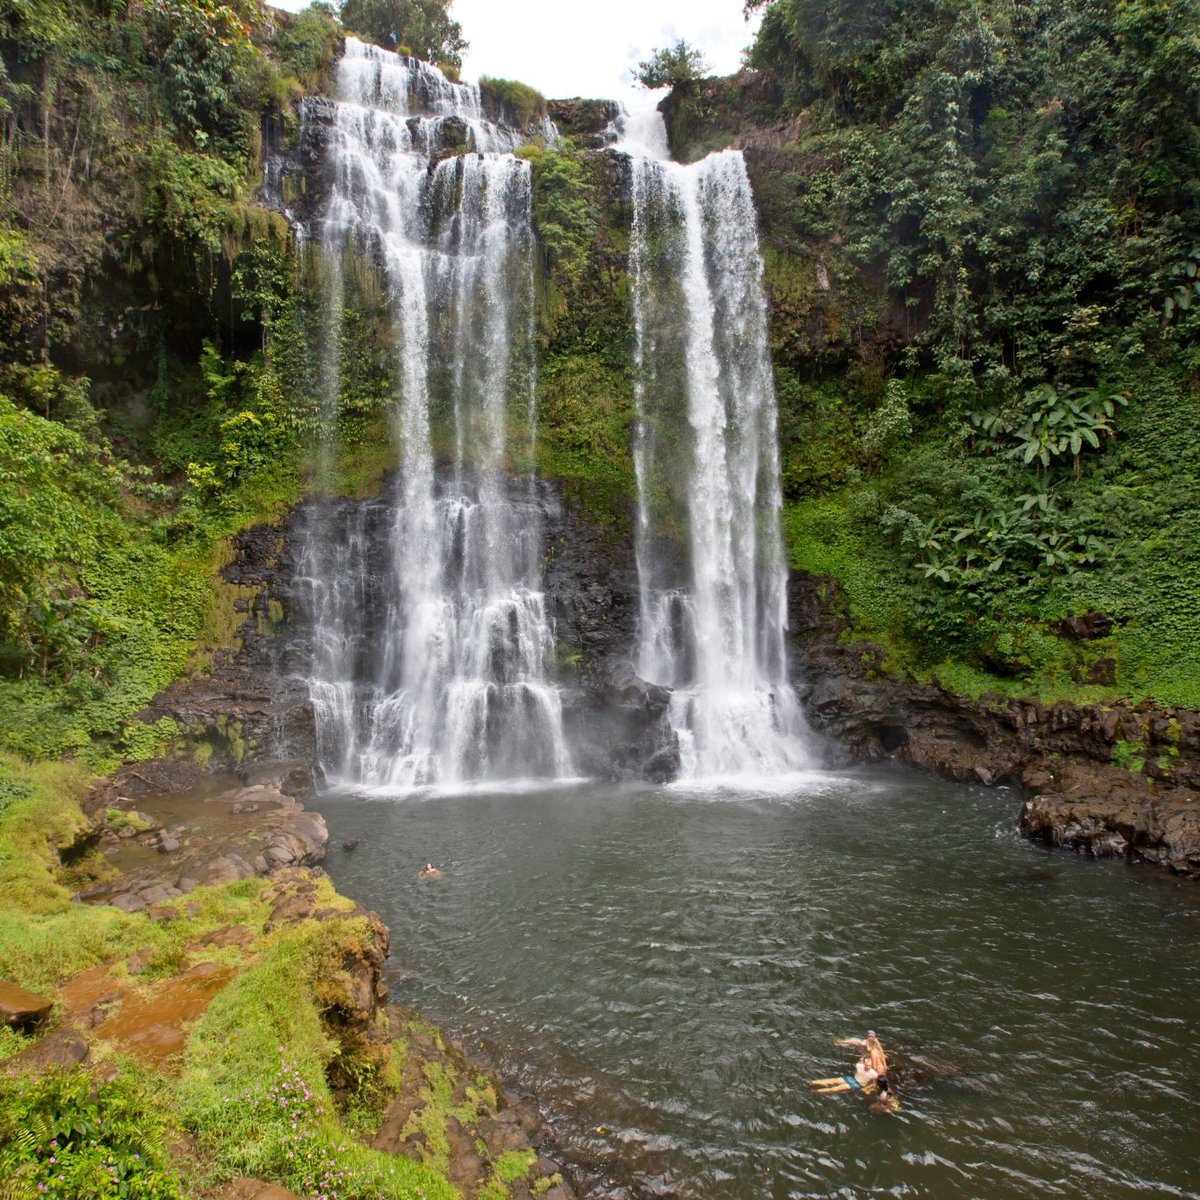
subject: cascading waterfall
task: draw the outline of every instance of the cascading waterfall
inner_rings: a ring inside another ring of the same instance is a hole
[[[632,157],[634,210],[631,264],[634,284],[637,429],[635,457],[639,496],[637,547],[641,611],[637,671],[645,680],[673,688],[669,717],[679,742],[684,777],[725,777],[795,770],[809,765],[804,721],[786,669],[786,571],[779,522],[781,505],[776,420],[755,209],[741,152],[723,151],[689,167],[666,160],[666,137],[660,114],[650,109],[627,119],[617,148]]]
[[[531,475],[519,481],[509,476],[510,395],[520,397],[531,451],[533,424],[531,188],[529,166],[508,153],[524,136],[485,120],[477,87],[452,83],[432,66],[347,38],[326,145],[332,186],[317,236],[332,280],[326,289],[326,347],[320,371],[336,414],[343,254],[349,247],[378,261],[386,283],[399,381],[393,423],[401,464],[394,493],[371,505],[316,508],[301,570],[311,596],[315,632],[311,688],[322,768],[330,782],[398,788],[496,779],[565,777],[571,774],[558,691],[545,678],[553,638],[540,585],[541,520]],[[450,431],[452,465],[440,469],[434,464],[439,413]]]

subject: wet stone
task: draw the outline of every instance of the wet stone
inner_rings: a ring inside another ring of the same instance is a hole
[[[87,1041],[79,1031],[71,1028],[55,1030],[4,1063],[5,1069],[13,1073],[32,1072],[41,1072],[55,1068],[66,1069],[84,1062],[89,1057],[89,1047]]]
[[[112,898],[109,902],[111,906],[128,913],[132,913],[142,911],[147,907],[146,903],[140,896],[130,893],[125,893]]]
[[[508,1152],[525,1148],[527,1143],[526,1137],[515,1115],[506,1112],[495,1118],[481,1122],[478,1127],[478,1132],[487,1147],[489,1153],[494,1159]]]
[[[29,1029],[39,1024],[49,1016],[53,1006],[52,1001],[9,982],[0,980],[0,1022],[16,1028]]]

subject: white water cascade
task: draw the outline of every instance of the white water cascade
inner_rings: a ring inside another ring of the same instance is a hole
[[[679,741],[683,777],[721,778],[795,771],[810,765],[805,726],[796,695],[788,682],[786,647],[786,570],[779,521],[781,503],[775,407],[755,210],[742,154],[726,150],[689,167],[666,160],[666,133],[658,110],[649,107],[626,118],[616,149],[632,157],[634,213],[631,259],[634,293],[637,432],[634,451],[639,494],[637,545],[640,597],[639,676],[673,689],[669,717]]]
[[[345,254],[350,250],[379,264],[386,288],[399,383],[392,421],[401,464],[394,490],[371,505],[316,506],[302,568],[316,626],[310,692],[316,718],[319,758],[328,782],[396,789],[518,778],[562,778],[571,774],[558,691],[546,678],[553,636],[540,586],[541,516],[531,476],[510,474],[510,456],[531,457],[534,411],[532,340],[533,248],[529,166],[508,153],[525,135],[485,121],[477,87],[450,83],[436,68],[348,38],[338,72],[326,153],[331,182],[323,217],[312,230],[325,262],[325,343],[321,371],[329,420],[337,414]]]

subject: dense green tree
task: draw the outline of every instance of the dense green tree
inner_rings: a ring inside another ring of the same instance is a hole
[[[710,68],[704,59],[701,51],[688,45],[686,41],[680,39],[672,46],[655,50],[649,59],[639,63],[634,75],[637,81],[647,88],[656,89],[667,86],[675,86],[701,78],[709,72]]]
[[[342,20],[347,28],[388,49],[394,50],[402,46],[418,57],[456,69],[460,67],[462,52],[467,46],[460,24],[449,16],[450,0],[343,0],[340,10]]]

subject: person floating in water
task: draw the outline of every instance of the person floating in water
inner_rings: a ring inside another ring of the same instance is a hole
[[[431,862],[427,862],[424,868],[418,872],[417,877],[419,881],[436,881],[442,879],[442,873],[439,869],[435,868]]]
[[[818,1094],[832,1094],[862,1089],[867,1095],[875,1090],[877,1083],[877,1074],[871,1064],[870,1055],[863,1055],[855,1067],[855,1074],[810,1080],[810,1085],[818,1090]]]
[[[872,1111],[889,1115],[893,1115],[899,1111],[900,1105],[900,1100],[891,1089],[887,1077],[881,1077],[877,1079],[878,1096],[871,1106]]]
[[[885,1052],[875,1032],[872,1030],[867,1032],[866,1037],[862,1039],[856,1038],[836,1038],[834,1044],[838,1046],[862,1048],[866,1050],[871,1062],[871,1066],[878,1076],[886,1077],[888,1073],[888,1064]]]

